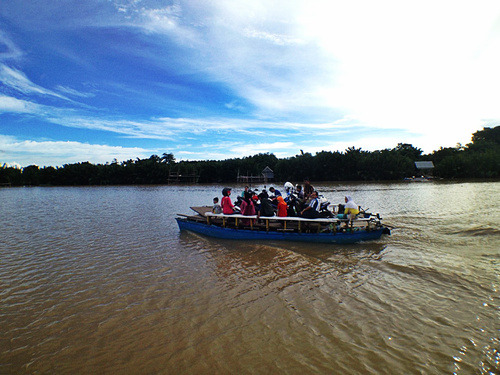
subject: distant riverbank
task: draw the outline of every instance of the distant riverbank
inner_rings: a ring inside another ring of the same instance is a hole
[[[493,128],[486,128],[475,133],[470,144],[453,148],[442,148],[427,155],[423,155],[420,149],[410,144],[398,144],[395,148],[369,152],[352,147],[342,152],[323,151],[313,155],[309,153],[302,153],[293,157],[278,159],[275,155],[267,153],[241,158],[216,161],[184,161],[176,162],[173,154],[153,155],[146,159],[139,159],[95,165],[88,162],[66,164],[61,167],[39,167],[34,165],[19,169],[3,165],[0,169],[0,184],[10,184],[10,186],[36,186],[45,185],[58,186],[121,185],[142,185],[187,182],[212,183],[234,183],[241,176],[261,176],[264,172],[275,181],[303,181],[305,177],[313,181],[399,181],[412,176],[430,175],[436,178],[455,179],[484,179],[499,180],[500,173],[500,126]],[[425,169],[419,169],[421,164],[429,166]]]

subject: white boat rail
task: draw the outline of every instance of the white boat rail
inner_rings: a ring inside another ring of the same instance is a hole
[[[252,215],[232,214],[217,214],[210,212],[206,212],[205,216],[209,217],[220,218],[248,219],[257,219],[268,220],[285,221],[308,222],[318,223],[322,222],[327,223],[337,223],[349,221],[351,219],[327,218],[316,218],[312,219],[299,217],[295,217],[263,216]],[[370,218],[356,218],[352,220],[361,222],[370,220]]]
[[[210,225],[212,218],[222,218],[222,226],[225,227],[228,219],[234,219],[236,227],[238,224],[238,220],[249,220],[249,226],[252,230],[254,227],[254,220],[259,219],[265,221],[266,230],[270,230],[270,222],[282,222],[283,226],[282,230],[287,230],[287,223],[296,222],[298,225],[298,230],[300,233],[302,223],[306,225],[314,223],[318,225],[316,230],[320,230],[322,224],[338,224],[343,223],[352,228],[357,222],[358,224],[365,223],[368,229],[373,218],[356,218],[352,220],[347,218],[346,219],[332,218],[316,218],[312,219],[299,217],[260,216],[254,215],[230,214],[216,214],[211,212],[207,212],[204,214],[207,219],[207,224]],[[335,227],[334,231],[337,231]]]

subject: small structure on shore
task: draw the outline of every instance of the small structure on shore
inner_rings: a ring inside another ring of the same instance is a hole
[[[415,161],[415,166],[419,173],[420,174],[424,176],[432,176],[432,170],[434,169],[434,165],[432,161],[417,161],[416,163]]]
[[[176,183],[198,183],[199,177],[199,176],[196,172],[192,173],[182,174],[178,171],[176,172],[170,171],[167,180],[167,184]]]
[[[272,169],[268,166],[266,166],[260,175],[240,175],[240,171],[238,169],[237,182],[243,182],[251,184],[251,183],[256,182],[264,182],[266,183],[274,180],[274,173]]]
[[[434,167],[433,162],[431,161],[416,161],[415,164],[416,172],[417,170],[416,176],[408,177],[404,178],[404,181],[411,182],[425,182],[432,181],[432,171]]]

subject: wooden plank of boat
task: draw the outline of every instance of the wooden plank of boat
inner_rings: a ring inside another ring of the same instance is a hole
[[[200,207],[195,206],[190,208],[197,213],[202,216],[206,216],[204,215],[208,212],[211,212],[213,207],[209,206],[198,206]]]

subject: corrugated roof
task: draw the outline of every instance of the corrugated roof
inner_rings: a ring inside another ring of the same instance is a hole
[[[417,169],[430,169],[434,168],[433,162],[431,161],[419,161],[414,163]]]

